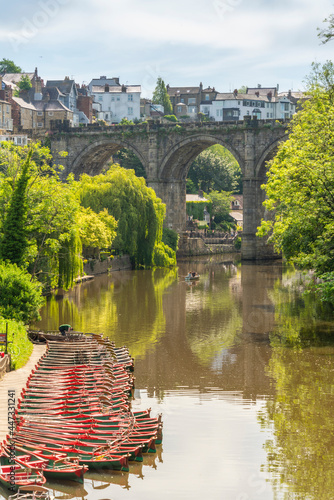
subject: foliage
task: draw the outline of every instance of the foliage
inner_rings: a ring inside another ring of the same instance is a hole
[[[188,216],[193,216],[194,219],[199,220],[204,220],[204,210],[207,209],[211,216],[212,208],[212,203],[210,200],[206,199],[203,201],[187,201],[186,204],[186,212]]]
[[[123,117],[119,124],[122,125],[135,125],[135,123],[131,120],[129,120],[125,117]]]
[[[93,177],[83,175],[78,185],[82,205],[91,209],[98,213],[105,208],[118,222],[117,236],[114,241],[113,246],[119,253],[126,253],[130,255],[136,267],[149,267],[155,264],[153,254],[155,245],[162,241],[162,229],[165,212],[165,206],[152,189],[147,187],[143,178],[136,177],[134,171],[121,168],[117,165],[113,165],[106,173]],[[166,263],[170,260],[166,252]]]
[[[241,237],[238,237],[235,239],[234,246],[236,250],[240,250],[242,245],[242,242]]]
[[[270,235],[269,240],[273,242],[277,251],[282,251],[285,258],[306,269],[314,269],[318,275],[334,270],[334,171],[333,167],[334,147],[334,70],[333,63],[328,61],[322,67],[318,64],[313,64],[313,72],[308,81],[310,98],[304,104],[302,110],[293,117],[290,136],[279,148],[277,155],[269,164],[268,181],[264,187],[267,197],[264,203],[267,210],[276,213],[272,220],[263,221],[258,231],[259,236]]]
[[[20,266],[24,264],[25,253],[28,245],[27,234],[27,196],[26,192],[29,179],[29,167],[32,151],[30,151],[24,163],[21,174],[13,190],[7,210],[6,210],[2,227],[2,233],[0,243],[0,255],[3,260],[7,260]]]
[[[197,190],[201,189],[206,192],[211,190],[226,191],[237,193],[241,192],[241,171],[239,166],[232,154],[220,145],[215,145],[202,152],[195,160],[190,167],[188,174],[188,179],[191,179]]]
[[[214,226],[226,230],[231,227],[235,227],[233,220],[229,214],[230,213],[231,199],[231,194],[227,192],[212,191],[208,194],[204,195],[211,200],[212,204],[212,208],[211,213],[213,219],[214,216]]]
[[[8,352],[11,357],[11,368],[15,370],[25,365],[29,358],[31,354],[33,349],[33,345],[28,338],[26,329],[21,322],[17,322],[13,320],[4,319],[0,317],[0,332],[6,332],[6,326],[7,324],[8,340],[10,342],[8,345]],[[4,346],[1,346],[0,349],[4,352]]]
[[[11,73],[21,73],[22,71],[22,69],[18,66],[11,60],[4,58],[0,61],[0,74]]]
[[[198,112],[197,116],[198,120],[202,122],[206,122],[210,121],[209,117],[204,113],[202,112]]]
[[[30,79],[28,75],[22,75],[22,76],[19,82],[18,81],[18,86],[21,91],[29,90],[32,88],[32,84]]]
[[[246,94],[247,92],[247,87],[248,86],[244,85],[242,86],[238,89],[238,93],[242,94]]]
[[[173,250],[176,252],[178,248],[178,244],[179,236],[177,232],[169,228],[165,227],[163,227],[163,229],[162,242],[168,246]]]
[[[85,247],[89,247],[101,249],[102,248],[111,248],[112,243],[116,236],[117,223],[113,216],[109,215],[106,209],[97,214],[89,208],[83,208],[83,206],[77,216],[77,220],[79,227],[79,233],[82,244]]]
[[[30,274],[15,264],[0,262],[0,316],[6,319],[13,319],[27,324],[35,320],[39,319],[39,310],[42,305],[44,300],[41,293],[41,286],[35,279],[31,278]]]
[[[327,43],[327,42],[331,41],[334,36],[334,14],[331,14],[328,18],[324,19],[324,22],[328,23],[327,27],[322,29],[318,28],[318,36],[323,44]]]
[[[163,106],[164,108],[164,114],[166,115],[170,115],[173,113],[173,109],[167,90],[164,82],[161,77],[158,77],[155,90],[154,90],[152,98],[152,103],[155,104],[159,104]]]
[[[5,218],[12,197],[19,184],[23,167],[26,163],[29,151],[31,151],[31,157],[29,163],[29,178],[26,190],[27,212],[25,230],[28,243],[24,257],[25,263],[30,273],[42,282],[46,291],[59,286],[67,288],[73,285],[73,279],[82,271],[81,252],[81,245],[76,217],[80,209],[79,201],[70,182],[65,184],[60,181],[57,170],[53,167],[49,149],[33,142],[29,147],[18,147],[6,141],[0,149],[0,199],[0,221]],[[0,227],[0,233],[4,231],[4,227]],[[74,266],[71,270],[66,266]]]
[[[128,149],[122,148],[114,155],[113,159],[115,163],[119,163],[123,168],[128,169],[133,169],[138,177],[142,177],[147,178],[147,175],[144,167],[137,155]]]
[[[164,243],[165,242],[159,241],[161,242],[156,243],[154,247],[152,263],[153,267],[171,267],[176,265],[176,255],[174,250]]]
[[[173,114],[169,115],[164,115],[164,118],[169,121],[173,122],[177,122],[178,121],[177,117]]]

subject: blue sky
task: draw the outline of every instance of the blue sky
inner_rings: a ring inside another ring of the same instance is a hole
[[[334,41],[322,46],[317,36],[317,27],[324,27],[323,20],[334,11],[332,0],[185,0],[170,0],[166,2],[155,0],[34,0],[16,0],[2,5],[0,24],[0,57],[12,59],[27,72],[33,71],[36,66],[42,79],[61,79],[68,75],[81,84],[101,75],[120,77],[122,83],[143,85],[142,96],[150,97],[158,76],[172,86],[198,85],[202,81],[203,85],[214,87],[222,93],[244,85],[280,86],[280,90],[302,90],[305,77],[309,73],[312,61],[323,62],[333,57]]]

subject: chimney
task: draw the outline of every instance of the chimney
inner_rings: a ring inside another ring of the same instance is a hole
[[[126,92],[126,87],[123,83],[121,90],[122,92]]]
[[[107,84],[105,84],[105,92],[107,92],[108,94],[109,90],[109,85]]]
[[[235,97],[236,96],[238,95],[238,89],[234,89],[233,93]]]

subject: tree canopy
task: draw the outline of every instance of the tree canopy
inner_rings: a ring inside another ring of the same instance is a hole
[[[165,206],[152,189],[147,187],[144,179],[136,177],[134,170],[126,170],[117,165],[112,165],[106,173],[93,177],[84,174],[78,184],[78,188],[82,205],[87,208],[89,207],[97,213],[104,209],[118,221],[117,235],[113,243],[113,247],[117,252],[129,254],[133,261],[135,267],[144,267],[170,265],[175,264],[175,253],[162,242],[163,221],[165,214]]]
[[[259,235],[269,235],[277,251],[281,251],[286,258],[307,269],[315,269],[318,274],[334,271],[334,119],[334,67],[332,62],[328,61],[323,65],[313,64],[313,71],[308,80],[308,89],[309,97],[304,104],[302,110],[292,118],[289,138],[280,145],[277,155],[269,164],[268,179],[267,184],[263,186],[266,192],[267,198],[264,204],[267,210],[275,214],[272,221],[263,221],[259,230]]]
[[[11,60],[4,58],[0,61],[0,74],[11,73],[21,73],[22,71],[22,69],[18,66]]]
[[[173,113],[173,109],[167,90],[164,82],[160,76],[157,80],[157,82],[156,87],[153,93],[152,102],[153,103],[162,105],[164,108],[164,114],[167,115],[172,115]]]
[[[231,153],[227,149],[220,145],[214,145],[204,151],[195,159],[190,168],[187,176],[188,182],[188,188],[187,192],[194,194],[200,189],[206,192],[212,190],[233,192],[238,193],[242,191],[241,175],[241,171],[237,162]]]

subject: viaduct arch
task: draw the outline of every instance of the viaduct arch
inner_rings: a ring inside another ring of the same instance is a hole
[[[273,257],[273,250],[264,240],[256,237],[256,231],[262,218],[266,216],[262,203],[265,195],[260,186],[266,182],[266,161],[273,157],[279,143],[287,138],[288,121],[262,120],[253,119],[237,122],[213,122],[195,123],[180,125],[168,124],[152,121],[134,126],[101,127],[93,125],[82,128],[53,129],[50,133],[51,151],[57,164],[57,156],[62,151],[68,151],[68,156],[58,161],[66,167],[63,173],[65,179],[71,171],[77,179],[83,172],[93,176],[99,173],[113,154],[121,148],[127,148],[137,155],[144,167],[147,174],[147,183],[166,204],[166,225],[180,233],[184,229],[186,220],[186,177],[191,164],[198,154],[211,145],[220,144],[228,149],[237,160],[242,171],[244,202],[244,226],[242,244],[242,258],[248,261]]]

